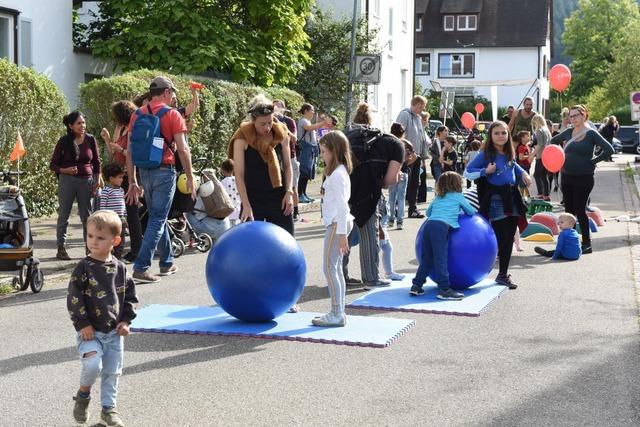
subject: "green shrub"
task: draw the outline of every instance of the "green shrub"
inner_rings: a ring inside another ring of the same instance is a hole
[[[55,175],[49,171],[49,165],[54,146],[59,138],[65,131],[62,122],[63,115],[68,111],[67,103],[62,93],[51,80],[29,68],[19,67],[3,58],[0,62],[0,167],[5,169],[10,166],[9,155],[13,148],[19,130],[23,140],[27,153],[20,161],[20,169],[27,173],[19,180],[28,210],[31,216],[39,216],[51,214],[57,208],[57,198],[51,196],[57,194],[57,181]]]
[[[291,111],[297,111],[303,102],[302,96],[293,91],[279,87],[264,88],[199,77],[173,75],[164,71],[139,70],[128,73],[93,81],[80,86],[80,108],[87,116],[88,132],[98,135],[103,127],[112,130],[114,126],[110,116],[110,107],[113,102],[124,99],[131,99],[147,90],[150,80],[157,75],[168,76],[178,88],[178,105],[187,105],[191,99],[189,85],[192,80],[202,83],[206,86],[200,93],[200,106],[194,118],[195,125],[188,138],[193,157],[204,157],[208,159],[211,166],[216,167],[225,159],[229,139],[246,115],[247,106],[251,98],[260,93],[274,99],[283,99]],[[99,137],[100,145],[104,144]]]

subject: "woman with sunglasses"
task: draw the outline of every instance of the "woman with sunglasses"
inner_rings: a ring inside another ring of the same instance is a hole
[[[517,285],[511,280],[508,269],[512,252],[515,233],[521,216],[525,215],[526,211],[518,186],[519,179],[528,187],[532,181],[528,173],[519,166],[515,159],[515,151],[510,138],[507,124],[501,121],[496,121],[489,126],[487,140],[477,155],[469,164],[465,172],[465,177],[470,180],[477,180],[480,206],[479,212],[489,220],[495,233],[498,245],[499,273],[495,282],[511,289],[516,289]]]
[[[595,182],[594,173],[596,164],[610,157],[614,151],[611,145],[595,130],[588,125],[589,112],[584,105],[575,105],[569,109],[568,118],[572,126],[551,139],[551,143],[560,145],[564,142],[565,161],[561,171],[561,189],[563,196],[565,211],[576,216],[580,225],[582,240],[581,248],[583,254],[592,253],[589,224],[589,220],[586,214],[587,203]],[[594,157],[594,149],[597,146],[601,148],[600,154]]]

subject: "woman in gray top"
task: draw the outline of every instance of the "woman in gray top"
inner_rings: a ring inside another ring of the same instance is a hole
[[[326,121],[322,121],[312,124],[311,121],[315,113],[313,105],[304,102],[298,113],[302,115],[297,124],[297,136],[300,147],[300,153],[299,157],[300,167],[300,176],[298,184],[299,203],[308,203],[314,201],[306,193],[307,185],[308,181],[315,178],[317,160],[319,155],[319,151],[317,139],[316,130],[331,124],[331,120]]]
[[[536,158],[534,173],[538,195],[537,197],[546,201],[550,201],[550,183],[548,177],[548,172],[545,168],[541,160],[543,151],[549,143],[551,139],[551,133],[547,127],[545,118],[539,114],[535,114],[531,121],[533,132],[533,138],[536,143],[535,148],[531,156]]]

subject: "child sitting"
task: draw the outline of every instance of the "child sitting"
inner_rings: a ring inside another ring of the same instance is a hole
[[[457,142],[455,138],[447,136],[444,141],[444,146],[443,151],[441,155],[440,160],[442,167],[442,172],[452,171],[456,172],[456,165],[458,156],[455,147]]]
[[[222,164],[220,169],[225,178],[221,182],[224,188],[227,192],[235,208],[235,210],[228,217],[232,227],[237,224],[240,216],[241,200],[236,185],[234,173],[234,163],[232,159],[227,159]]]
[[[581,252],[580,239],[578,234],[574,227],[576,223],[576,217],[569,213],[561,213],[559,216],[558,224],[561,231],[558,236],[557,244],[555,250],[546,250],[540,247],[534,247],[535,252],[543,256],[550,257],[555,260],[560,259],[575,260],[579,259]]]
[[[99,376],[101,376],[101,424],[109,426],[124,426],[116,408],[118,381],[122,373],[123,357],[123,337],[128,336],[130,323],[136,316],[134,304],[138,302],[133,279],[127,275],[125,264],[111,256],[112,248],[119,244],[122,225],[119,216],[112,211],[100,210],[91,215],[87,221],[87,246],[90,254],[77,264],[69,282],[67,300],[67,307],[77,334],[77,342],[76,346],[82,366],[79,390],[74,398],[75,402],[73,416],[78,423],[85,423],[89,417],[88,412],[91,388]]]
[[[103,169],[103,176],[106,184],[100,193],[97,210],[107,210],[115,212],[121,220],[123,225],[121,228],[120,243],[114,247],[114,254],[116,258],[121,259],[125,241],[126,218],[125,195],[122,185],[125,173],[123,167],[119,164],[114,162],[106,165]]]
[[[437,298],[443,300],[463,300],[464,295],[450,288],[448,267],[447,262],[449,232],[451,228],[459,228],[458,217],[461,209],[468,215],[473,215],[476,211],[462,194],[462,177],[455,172],[449,171],[442,174],[436,183],[436,197],[427,210],[427,218],[422,243],[422,255],[417,273],[412,281],[413,285],[410,290],[410,295],[415,296],[424,294],[423,285],[430,274],[439,288]]]

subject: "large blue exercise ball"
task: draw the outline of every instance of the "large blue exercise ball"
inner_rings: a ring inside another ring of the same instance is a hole
[[[206,267],[206,279],[209,290],[215,301],[230,315],[246,322],[264,322],[269,321],[283,314],[296,303],[304,288],[306,276],[306,264],[303,252],[294,238],[282,228],[270,223],[256,221],[244,223],[234,227],[222,235],[208,255]]]
[[[459,228],[451,231],[449,236],[448,259],[448,269],[451,288],[458,290],[466,289],[485,279],[492,269],[498,252],[496,236],[489,222],[479,214],[471,216],[463,215],[459,217]],[[415,248],[417,261],[421,259],[422,251],[422,241],[425,231],[426,220],[420,228],[416,237]]]

